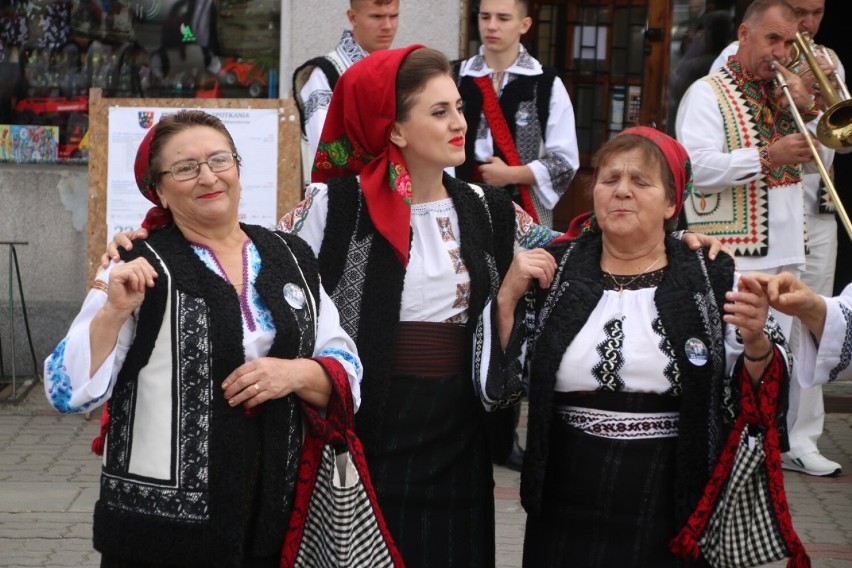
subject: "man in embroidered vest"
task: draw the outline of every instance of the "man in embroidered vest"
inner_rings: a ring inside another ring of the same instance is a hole
[[[543,67],[520,43],[521,37],[532,25],[527,0],[481,0],[478,22],[482,45],[478,55],[462,62],[459,73],[459,88],[465,103],[465,115],[468,125],[466,140],[466,162],[455,170],[456,176],[465,181],[482,181],[490,185],[507,187],[516,201],[540,224],[550,227],[553,221],[552,210],[571,182],[579,166],[579,156],[576,137],[574,111],[565,86],[552,68]]]
[[[840,474],[841,465],[822,456],[818,450],[817,443],[824,427],[824,408],[821,385],[824,381],[813,378],[814,367],[799,367],[794,369],[800,379],[791,386],[788,417],[790,451],[783,455],[782,466],[787,469],[820,476]],[[808,244],[801,275],[802,281],[824,296],[832,295],[837,248],[837,226],[832,204],[823,186],[821,178],[812,161],[803,169],[804,224],[802,228],[803,241]],[[798,31],[808,33],[812,39],[818,31],[825,8],[825,0],[787,0],[796,13]],[[737,53],[739,42],[732,42],[717,58],[711,67],[711,74],[728,65],[729,57]],[[834,151],[823,146],[814,138],[814,143],[826,168],[830,168],[834,158]],[[798,321],[794,319],[789,337],[791,349],[798,355]],[[836,55],[832,55],[840,76],[845,78],[845,72]],[[770,208],[770,255],[777,245],[772,243],[771,228],[774,214]],[[791,224],[783,228],[792,237],[799,237]],[[814,134],[818,119],[808,123],[808,129]],[[833,71],[835,67],[823,59],[826,71]],[[806,88],[814,81],[812,74],[807,74]],[[822,101],[817,97],[817,110],[824,110]],[[801,388],[799,383],[816,385],[810,388]]]
[[[299,109],[302,128],[302,145],[303,183],[309,184],[314,157],[328,110],[333,89],[338,77],[354,63],[376,50],[389,48],[395,38],[399,21],[399,0],[350,0],[350,7],[346,13],[352,29],[345,30],[336,48],[328,54],[314,58],[304,63],[295,70],[293,76],[292,95]]]

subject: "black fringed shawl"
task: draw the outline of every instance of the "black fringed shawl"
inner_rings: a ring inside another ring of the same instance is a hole
[[[734,262],[727,254],[720,254],[714,262],[705,260],[706,251],[692,252],[680,241],[667,236],[666,249],[669,265],[655,295],[655,302],[668,339],[674,351],[682,388],[676,470],[676,522],[681,525],[696,505],[739,408],[736,384],[726,375],[723,312],[724,296],[734,283]],[[536,302],[536,338],[530,346],[529,377],[529,408],[528,437],[521,486],[521,499],[528,514],[536,515],[540,512],[544,477],[548,455],[548,435],[553,409],[553,398],[556,375],[563,353],[583,326],[603,295],[602,274],[599,264],[601,256],[601,238],[597,234],[557,245],[551,249],[560,265],[560,271],[550,290],[539,293]],[[708,347],[710,355],[706,366],[695,366],[687,358],[684,346],[689,338],[698,338]],[[777,423],[783,426],[784,418],[782,412]]]
[[[232,287],[203,264],[181,233],[172,225],[151,234],[147,242],[137,241],[131,253],[121,253],[126,262],[143,255],[160,274],[141,306],[135,337],[110,398],[110,425],[100,499],[95,507],[94,540],[96,550],[117,557],[171,565],[240,566],[245,552],[241,540],[246,526],[247,478],[244,438],[248,420],[260,420],[262,458],[254,523],[254,543],[246,543],[256,556],[274,556],[280,553],[291,510],[301,445],[301,408],[295,395],[265,402],[258,418],[247,418],[243,406],[229,407],[220,386],[227,375],[244,362],[240,302]],[[137,376],[148,363],[164,318],[167,299],[171,301],[172,343],[172,376],[162,378],[172,382],[173,401],[180,406],[172,409],[174,442],[183,446],[174,448],[176,480],[146,480],[127,473],[132,437]],[[291,282],[304,289],[303,272],[313,297],[319,299],[319,281],[316,260],[307,244],[296,236],[280,234],[296,258],[296,263],[278,236],[258,226],[242,226],[259,251],[263,264],[254,286],[271,314],[277,331],[268,355],[287,359],[312,356],[315,340],[310,320],[298,322],[282,294],[283,286]]]
[[[369,217],[357,179],[353,176],[330,180],[328,190],[328,215],[319,257],[323,285],[339,309],[342,326],[356,342],[364,370],[364,375],[361,387],[362,401],[355,418],[356,430],[367,452],[382,431],[391,370],[391,356],[399,321],[405,270],[388,243],[376,230]],[[471,287],[469,322],[474,322],[480,315],[489,296],[495,293],[512,259],[515,230],[514,209],[506,193],[484,187],[484,200],[466,183],[445,175],[444,184],[452,200],[459,220],[461,255],[470,275]],[[473,325],[468,324],[468,335],[472,334]],[[399,223],[409,223],[409,219],[399,219]]]

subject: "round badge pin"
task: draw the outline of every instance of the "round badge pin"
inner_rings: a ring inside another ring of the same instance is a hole
[[[283,287],[283,294],[286,301],[290,306],[296,309],[302,309],[305,307],[306,301],[305,295],[302,289],[298,285],[289,283]]]
[[[708,360],[708,350],[704,342],[697,338],[691,338],[686,341],[684,349],[688,359],[694,366],[704,366]]]

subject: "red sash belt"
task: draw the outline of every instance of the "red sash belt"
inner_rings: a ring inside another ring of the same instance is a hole
[[[396,375],[441,376],[449,376],[463,373],[465,368],[466,331],[464,326],[450,323],[405,321],[399,323],[394,349],[392,365],[392,373]]]

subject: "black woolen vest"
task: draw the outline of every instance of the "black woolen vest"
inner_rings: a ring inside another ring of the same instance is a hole
[[[343,314],[340,323],[355,339],[364,370],[361,387],[362,403],[355,417],[356,431],[368,453],[382,431],[391,371],[391,356],[399,321],[405,269],[386,240],[376,230],[370,218],[356,176],[331,179],[328,184],[328,215],[319,258],[323,286],[336,302],[341,313],[347,309],[342,303],[359,305],[360,309],[349,322]],[[467,183],[445,175],[444,184],[453,202],[459,221],[461,254],[471,278],[471,294],[468,321],[476,321],[491,294],[496,293],[499,283],[512,261],[515,226],[513,205],[504,192],[483,185],[487,206]],[[370,238],[365,267],[354,267],[353,239],[361,240]],[[363,288],[350,287],[344,275],[348,270],[365,273]],[[468,360],[470,360],[473,326],[468,325]],[[399,223],[409,223],[409,219],[400,219]]]
[[[110,399],[110,422],[101,498],[95,506],[94,548],[114,557],[177,565],[241,566],[245,552],[241,540],[246,523],[246,457],[242,442],[247,420],[260,420],[262,462],[260,472],[253,543],[245,543],[256,557],[279,554],[288,524],[296,484],[302,432],[300,404],[295,394],[263,403],[260,417],[247,419],[242,406],[230,408],[219,387],[226,376],[244,362],[240,302],[232,287],[206,267],[180,232],[172,225],[152,233],[148,241],[169,268],[173,287],[171,312],[176,315],[176,291],[202,300],[210,328],[186,332],[177,321],[172,332],[193,334],[210,345],[210,416],[200,417],[207,425],[209,451],[206,456],[208,501],[207,522],[182,522],[157,516],[155,511],[134,510],[145,506],[128,493],[115,504],[104,500],[104,476],[133,478],[127,474],[128,436],[132,431],[134,384],[141,369],[147,365],[165,313],[168,279],[156,255],[139,240],[131,252],[122,251],[122,260],[129,261],[141,256],[147,258],[159,275],[140,308],[136,334]],[[291,359],[312,356],[315,336],[301,337],[298,325],[281,292],[287,283],[305,286],[298,269],[303,272],[312,295],[319,300],[319,281],[316,259],[306,242],[292,235],[279,233],[295,256],[298,267],[279,237],[262,227],[242,225],[261,255],[262,266],[254,287],[271,313],[277,332],[267,356]]]
[[[655,303],[681,373],[682,388],[676,470],[676,522],[681,525],[697,503],[738,409],[738,394],[731,390],[725,375],[724,343],[713,340],[705,326],[695,297],[706,294],[707,285],[697,255],[677,239],[666,237],[666,250],[669,266],[655,294]],[[530,376],[528,437],[521,484],[522,503],[529,514],[540,513],[544,476],[549,451],[548,438],[553,411],[553,400],[556,375],[563,353],[580,331],[603,295],[602,274],[599,263],[601,255],[601,237],[595,235],[556,245],[550,249],[559,261],[566,254],[571,254],[563,278],[570,281],[570,285],[549,315],[535,346]],[[732,258],[721,253],[715,261],[705,261],[712,288],[716,313],[723,314],[724,294],[733,286],[734,266]],[[699,338],[710,350],[709,361],[703,366],[692,365],[683,347],[690,338]],[[547,292],[540,292],[537,301],[538,310]]]

